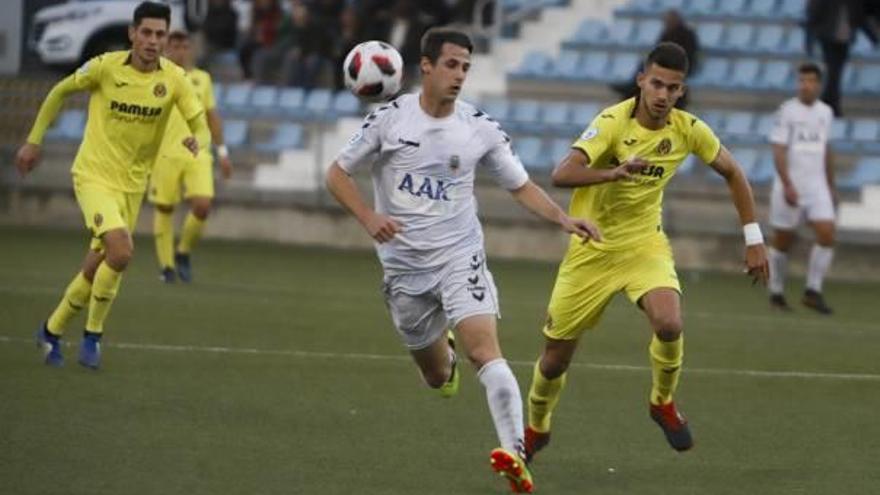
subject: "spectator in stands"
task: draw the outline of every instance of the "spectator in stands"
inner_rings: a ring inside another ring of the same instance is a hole
[[[333,38],[333,65],[334,83],[335,89],[339,90],[344,87],[344,75],[342,69],[345,58],[350,50],[355,46],[362,41],[360,30],[360,26],[359,19],[356,8],[352,6],[348,6],[342,12],[339,17],[339,34]]]
[[[826,67],[827,77],[821,99],[831,107],[837,117],[842,116],[840,96],[842,74],[849,55],[849,51],[859,29],[863,29],[873,43],[877,44],[876,18],[870,17],[871,14],[878,15],[878,7],[871,2],[864,0],[809,0],[806,11],[807,49],[808,54],[812,55],[813,43],[809,40],[818,40],[822,50],[822,56]]]
[[[394,5],[387,35],[385,39],[400,52],[404,62],[404,73],[405,81],[413,81],[418,71],[421,50],[420,41],[428,26],[424,21],[419,9],[414,0],[397,0]]]
[[[219,52],[235,50],[237,43],[238,12],[231,6],[231,0],[210,0],[208,11],[202,26],[202,35],[203,39],[200,65],[208,65],[214,54]]]
[[[667,11],[664,16],[664,26],[656,43],[667,42],[674,42],[683,48],[687,56],[690,69],[688,75],[696,73],[699,69],[699,41],[695,30],[688,25],[680,13],[673,9]],[[618,93],[624,100],[636,95],[639,89],[636,83],[636,79],[639,69],[636,69],[635,74],[630,80],[612,84],[612,89]],[[690,95],[686,92],[677,102],[676,107],[680,109],[686,108]]]
[[[290,0],[290,9],[283,17],[279,25],[275,43],[270,46],[261,48],[255,53],[253,63],[253,76],[261,83],[270,83],[276,80],[282,85],[295,86],[309,89],[315,86],[321,70],[328,61],[331,52],[332,26],[322,23],[322,19],[314,16],[309,5],[301,0]],[[274,74],[280,63],[279,74],[275,79]]]
[[[254,54],[258,49],[270,47],[274,44],[282,15],[282,11],[278,0],[253,0],[251,25],[247,36],[240,49],[239,56],[244,78],[249,80],[253,77],[252,64]]]

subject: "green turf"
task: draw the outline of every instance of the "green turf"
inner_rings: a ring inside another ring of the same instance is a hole
[[[241,243],[204,243],[195,256],[197,283],[190,286],[161,286],[157,280],[150,239],[139,239],[138,251],[107,324],[104,368],[96,374],[74,365],[76,347],[67,348],[68,365],[61,370],[43,367],[29,339],[75,271],[86,243],[82,235],[6,228],[0,234],[0,494],[469,494],[506,493],[506,485],[491,475],[486,456],[496,443],[481,389],[470,371],[463,375],[461,395],[446,402],[424,387],[392,331],[378,290],[381,272],[372,254]],[[875,285],[830,283],[826,293],[839,313],[824,319],[800,309],[788,317],[768,311],[763,294],[741,277],[684,273],[687,340],[686,365],[679,399],[692,424],[698,448],[682,456],[669,449],[646,413],[648,329],[642,317],[621,297],[609,310],[598,331],[585,338],[555,420],[553,443],[533,465],[538,492],[548,494],[880,494],[878,410],[880,406],[880,334]],[[525,390],[540,342],[539,330],[555,269],[551,264],[491,262],[502,297],[502,344]],[[751,371],[794,371],[820,374],[756,375]]]

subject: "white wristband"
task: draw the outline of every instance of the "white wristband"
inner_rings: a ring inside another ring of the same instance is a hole
[[[224,145],[218,145],[216,148],[217,153],[220,158],[226,158],[230,155],[229,154],[228,148]]]
[[[743,232],[745,240],[745,245],[750,246],[764,243],[763,235],[762,235],[759,224],[755,222],[753,222],[743,226]]]

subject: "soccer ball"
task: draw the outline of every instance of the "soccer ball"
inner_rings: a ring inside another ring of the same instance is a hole
[[[372,101],[378,101],[385,100],[397,94],[401,86],[403,67],[403,61],[401,56],[395,48],[389,44],[381,41],[366,41],[355,46],[347,55],[343,64],[345,83],[349,90],[357,97]]]

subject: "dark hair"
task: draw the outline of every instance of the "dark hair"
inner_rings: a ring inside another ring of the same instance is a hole
[[[167,38],[167,42],[181,42],[188,41],[190,38],[187,32],[179,30],[175,30],[170,33]]]
[[[169,6],[165,4],[148,1],[144,1],[135,8],[133,16],[133,26],[138,27],[143,19],[148,18],[164,19],[166,22],[166,26],[170,25],[170,20],[171,14]]]
[[[473,44],[469,36],[465,33],[456,29],[441,27],[436,27],[427,30],[421,40],[421,56],[429,59],[432,64],[436,63],[442,51],[442,47],[444,43],[450,43],[467,49],[469,53],[473,52]]]
[[[804,62],[799,65],[797,70],[799,74],[815,74],[817,78],[821,81],[823,76],[822,70],[817,63],[811,62]]]
[[[653,63],[664,68],[682,72],[687,74],[689,67],[688,56],[684,49],[679,45],[673,42],[661,42],[656,45],[646,57],[644,63],[644,69],[647,70]]]

